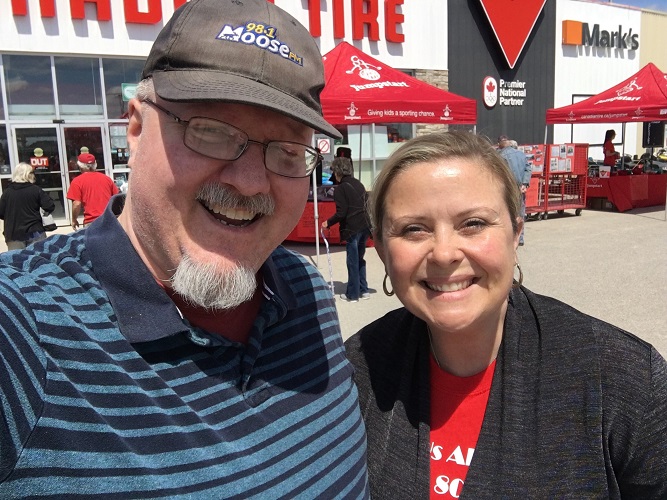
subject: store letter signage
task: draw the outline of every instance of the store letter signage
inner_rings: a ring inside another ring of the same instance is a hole
[[[483,8],[499,43],[502,51],[510,68],[514,67],[546,1],[547,0],[522,0],[519,7],[515,0],[480,0]]]
[[[352,10],[352,36],[354,40],[360,40],[366,37],[372,41],[380,41],[379,8],[383,4],[384,12],[384,34],[387,42],[398,43],[404,42],[404,34],[399,31],[405,17],[398,10],[405,0],[347,0]],[[163,20],[163,0],[122,0],[126,24],[157,24]],[[112,6],[117,9],[117,3],[112,0],[69,0],[71,19],[85,20],[85,5],[96,5],[98,21],[112,21]],[[337,39],[345,38],[345,0],[332,0],[333,36]],[[321,37],[321,21],[320,0],[308,0],[309,31],[313,37]],[[56,0],[39,0],[41,18],[56,18]],[[28,16],[28,0],[11,0],[12,15],[17,16]],[[189,0],[170,0],[176,10]],[[275,0],[266,0],[273,4]]]
[[[360,40],[364,38],[364,28],[368,28],[368,39],[374,41],[380,41],[378,19],[380,0],[351,0],[353,32],[352,36],[354,40]],[[404,15],[397,12],[398,7],[403,4],[405,0],[384,0],[384,27],[385,37],[388,42],[399,43],[404,42],[404,35],[398,31],[398,27],[404,22]],[[339,39],[345,38],[345,27],[344,20],[345,4],[344,0],[332,0],[333,32],[334,38]],[[321,37],[321,23],[320,0],[308,0],[309,20],[309,32],[314,37]],[[269,0],[272,4],[273,0]]]
[[[162,19],[162,0],[123,0],[125,19],[127,23],[144,24],[158,24]],[[109,21],[112,19],[111,10],[111,0],[69,0],[71,18],[79,20],[85,19],[85,3],[94,4],[97,9],[97,21]],[[56,17],[56,9],[55,4],[56,0],[39,0],[40,14],[42,18],[51,18]],[[12,12],[13,16],[28,16],[28,0],[11,0]],[[173,0],[174,10],[187,2],[187,0]],[[147,10],[144,12],[139,9],[139,3],[147,4]]]
[[[634,50],[639,49],[639,34],[634,34],[631,27],[628,32],[624,32],[622,25],[618,25],[618,31],[614,31],[600,30],[599,24],[594,24],[591,30],[588,23],[570,20],[564,20],[562,23],[562,45],[577,45]]]

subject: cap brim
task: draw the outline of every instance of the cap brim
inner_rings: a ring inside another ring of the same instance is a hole
[[[285,115],[331,137],[339,139],[343,137],[341,133],[321,116],[300,101],[276,89],[241,76],[211,71],[175,70],[177,71],[155,71],[152,75],[156,92],[163,100],[178,102],[188,102],[219,101],[246,104],[264,107]]]

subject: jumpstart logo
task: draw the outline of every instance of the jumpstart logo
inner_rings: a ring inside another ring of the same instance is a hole
[[[344,116],[345,120],[351,120],[349,121],[360,120],[362,116],[357,115],[357,111],[358,109],[354,102],[351,102],[347,109],[348,113]]]
[[[382,77],[379,71],[383,70],[381,66],[375,66],[366,62],[357,56],[355,55],[350,57],[350,61],[353,66],[345,72],[348,74],[355,74],[363,80],[375,82],[375,83],[364,84],[358,85],[352,84],[349,86],[357,91],[361,91],[374,88],[395,87],[410,87],[406,82],[376,81]]]

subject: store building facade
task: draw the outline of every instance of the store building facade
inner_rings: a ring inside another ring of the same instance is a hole
[[[667,31],[667,15],[612,4],[579,0],[526,0],[534,12],[524,15],[524,40],[503,40],[503,22],[516,17],[518,13],[486,7],[513,3],[502,0],[306,0],[273,0],[309,28],[324,55],[343,39],[379,60],[427,82],[478,102],[477,132],[493,138],[504,132],[524,144],[571,142],[601,143],[605,128],[620,129],[620,125],[566,126],[545,127],[546,108],[567,105],[599,92],[624,79],[651,61],[663,70],[667,69],[667,52],[661,39]],[[62,224],[70,219],[70,208],[64,196],[71,181],[78,173],[74,159],[83,146],[97,157],[99,167],[120,184],[129,177],[127,144],[125,140],[127,103],[141,74],[143,63],[157,34],[183,0],[14,0],[0,3],[0,184],[6,185],[16,164],[22,161],[35,164],[38,181],[56,201],[56,219]],[[332,146],[365,144],[357,164],[364,182],[368,186],[388,155],[403,140],[440,126],[379,123],[361,127],[341,126],[344,142]],[[588,26],[587,44],[564,43],[563,27],[573,22]],[[626,151],[641,154],[641,126],[631,125],[626,128]]]

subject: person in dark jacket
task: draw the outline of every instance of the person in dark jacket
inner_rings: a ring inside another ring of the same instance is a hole
[[[55,205],[53,199],[40,187],[35,184],[35,176],[32,166],[26,163],[19,163],[13,173],[12,180],[4,190],[0,199],[0,219],[4,219],[4,234],[8,250],[22,249],[32,243],[46,238],[46,233],[42,223],[40,208],[47,214],[53,212]]]
[[[397,297],[405,307],[390,312],[346,341],[346,354],[354,366],[361,407],[367,429],[369,479],[372,499],[470,498],[475,499],[518,498],[667,498],[667,363],[654,347],[631,334],[551,298],[538,295],[523,287],[517,252],[523,220],[520,215],[520,191],[510,169],[488,140],[467,132],[431,134],[408,141],[392,154],[374,183],[369,205],[376,249],[386,268],[384,292]]]
[[[348,280],[345,293],[340,296],[343,301],[358,302],[359,298],[366,299],[370,298],[366,276],[366,263],[364,259],[367,241],[370,234],[370,227],[366,209],[367,192],[365,188],[361,182],[353,176],[353,167],[350,158],[338,157],[333,160],[331,167],[332,172],[338,184],[334,191],[334,199],[336,206],[336,213],[322,224],[323,228],[327,229],[336,224],[340,224],[340,233],[341,241],[346,241],[346,261],[348,273]]]

